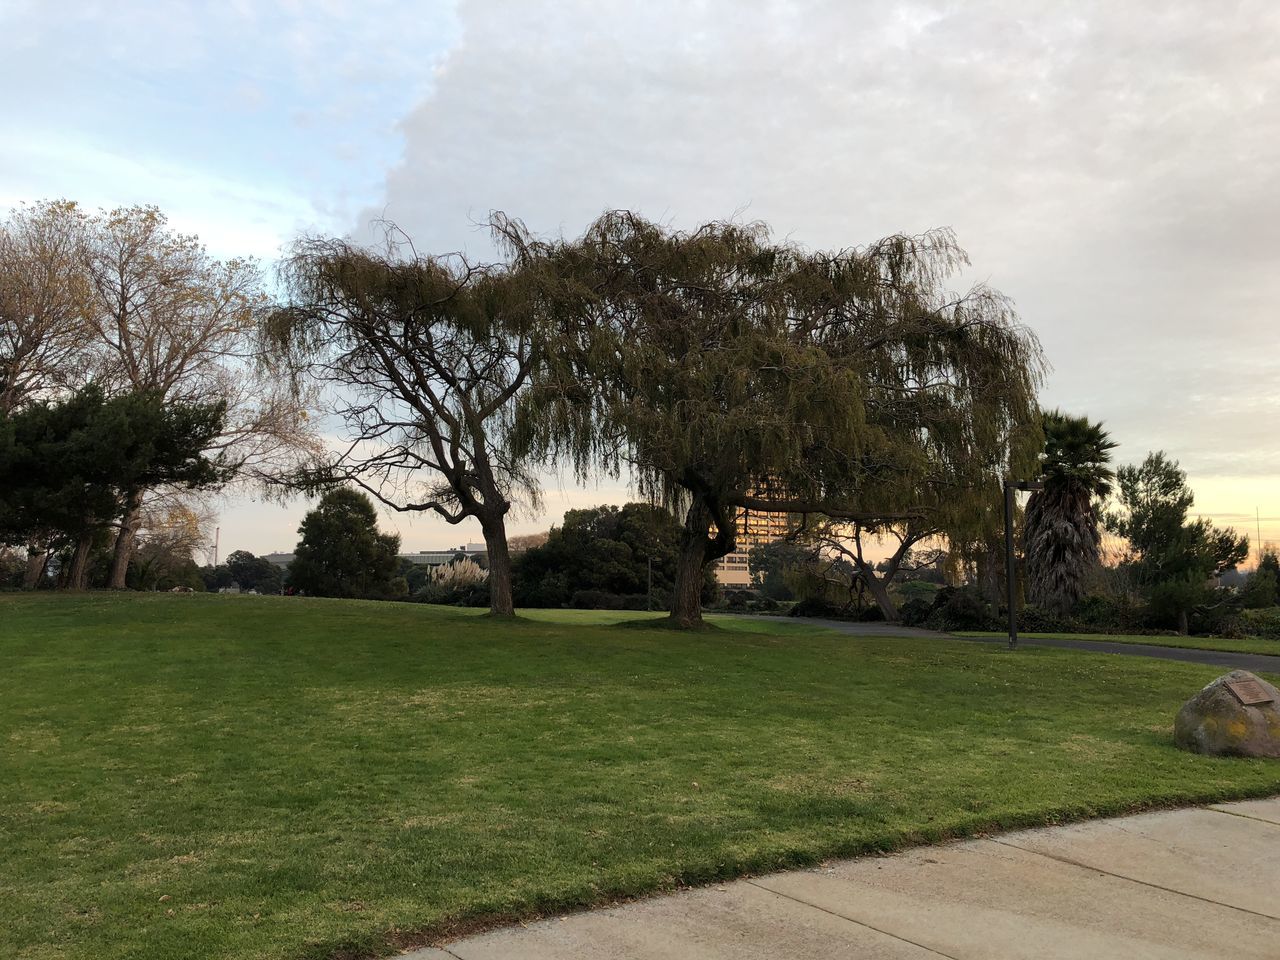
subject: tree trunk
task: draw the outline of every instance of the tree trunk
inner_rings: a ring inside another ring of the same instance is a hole
[[[696,628],[703,624],[701,597],[705,565],[731,552],[735,543],[734,530],[720,530],[715,540],[708,536],[708,532],[716,515],[701,498],[694,500],[687,512],[677,555],[673,587],[673,600],[670,619],[674,625],[682,629]]]
[[[1180,610],[1178,614],[1178,631],[1180,635],[1185,636],[1189,634],[1189,618],[1186,610]]]
[[[134,491],[128,496],[118,535],[114,544],[112,566],[108,585],[110,589],[122,590],[126,588],[128,566],[132,557],[136,536],[141,523],[142,491]]]
[[[509,617],[514,616],[512,566],[504,523],[500,520],[493,524],[482,524],[482,530],[485,540],[488,558],[488,580],[490,592],[490,614],[494,616]]]
[[[874,575],[874,573],[868,572],[861,579],[877,604],[883,615],[885,620],[889,622],[897,622],[900,618],[900,614],[889,593],[887,583]]]
[[[34,543],[28,544],[28,553],[26,569],[24,573],[23,586],[25,590],[34,590],[44,575],[49,559],[49,552],[45,549],[43,544]]]
[[[693,541],[687,534],[682,537],[674,574],[673,601],[670,618],[675,625],[683,629],[693,628],[702,625],[701,596],[706,537],[704,532],[699,541]]]
[[[81,534],[74,553],[66,584],[66,589],[73,590],[83,590],[87,588],[88,563],[92,549],[95,531],[91,529]]]

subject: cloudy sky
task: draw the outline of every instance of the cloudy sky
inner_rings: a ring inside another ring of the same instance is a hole
[[[605,207],[628,207],[679,226],[730,216],[768,221],[777,233],[818,248],[860,244],[891,232],[954,227],[981,277],[1013,297],[1054,364],[1044,403],[1104,420],[1120,444],[1120,463],[1163,448],[1188,469],[1203,512],[1252,532],[1258,507],[1266,541],[1280,539],[1280,5],[1182,0],[1107,2],[753,2],[749,0],[613,3],[597,0],[157,3],[0,0],[0,204],[66,195],[92,206],[155,202],[221,254],[253,254],[269,262],[299,229],[369,236],[372,219],[392,218],[425,249],[489,252],[478,223],[500,208],[542,232],[576,233]],[[290,547],[302,509],[235,503],[223,511],[223,547],[262,551]],[[552,490],[546,516],[522,519],[519,530],[542,529],[569,504],[621,499],[625,490]],[[477,538],[477,532],[420,520],[400,527],[412,550]]]

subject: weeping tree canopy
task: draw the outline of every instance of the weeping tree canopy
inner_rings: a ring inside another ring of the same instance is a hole
[[[267,339],[299,380],[328,387],[332,413],[345,425],[346,448],[292,478],[299,487],[322,487],[346,480],[397,511],[430,511],[455,524],[470,516],[479,521],[489,551],[492,610],[500,615],[513,612],[505,518],[516,502],[535,503],[539,490],[525,458],[514,454],[509,441],[517,396],[527,387],[538,356],[538,266],[513,245],[509,263],[478,266],[459,256],[422,256],[405,243],[374,251],[333,238],[300,241],[283,270],[291,301],[273,312],[266,323]],[[519,239],[523,228],[503,219],[500,228]]]
[[[557,264],[555,328],[537,389],[524,398],[529,417],[523,442],[568,456],[581,472],[629,467],[643,493],[682,512],[686,526],[672,618],[681,626],[698,623],[701,567],[734,549],[738,513],[745,508],[880,524],[924,517],[943,530],[987,524],[993,477],[1032,462],[1041,440],[1035,398],[1043,367],[1039,345],[1001,294],[981,284],[958,296],[947,292],[945,283],[968,261],[949,230],[887,238],[862,248],[820,253],[773,240],[762,224],[711,223],[692,231],[671,230],[623,210],[597,219],[579,240],[540,251]]]
[[[1045,445],[1041,463],[1045,487],[1030,496],[1025,514],[1024,543],[1029,598],[1051,612],[1065,614],[1084,596],[1087,575],[1099,564],[1101,504],[1109,493],[1114,474],[1110,467],[1111,452],[1116,446],[1102,424],[1054,410],[1043,414]]]

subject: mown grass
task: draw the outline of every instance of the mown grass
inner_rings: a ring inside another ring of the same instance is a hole
[[[511,623],[422,606],[278,598],[107,595],[0,597],[0,955],[28,958],[287,958],[374,955],[469,922],[529,915],[690,883],[980,831],[1139,808],[1280,792],[1280,763],[1195,757],[1172,747],[1171,720],[1181,702],[1220,671],[1211,667],[1035,648],[1009,654],[999,647],[941,641],[858,639],[788,623],[729,621],[696,636],[609,624],[637,614],[539,614]]]
[[[1064,639],[1101,642],[1111,642],[1138,645],[1158,646],[1280,656],[1280,641],[1257,637],[1231,639],[1227,638],[1163,635],[1102,634],[1019,632],[1020,637],[1028,639]],[[979,637],[1005,637],[1005,632],[961,631],[956,636]]]

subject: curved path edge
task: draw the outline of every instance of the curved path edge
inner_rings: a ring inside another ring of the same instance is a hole
[[[1062,639],[1042,639],[1019,637],[1019,645],[1077,649],[1082,651],[1195,663],[1280,674],[1280,655],[1256,654],[1140,644]],[[1007,640],[997,637],[965,637],[943,632],[876,622],[857,622],[799,617],[786,618],[786,622],[802,622],[856,636],[871,637],[901,637],[1005,645]],[[783,619],[748,615],[748,619]]]
[[[1142,814],[1013,832],[775,873],[486,932],[412,953],[413,960],[734,960],[745,957],[785,957],[791,960],[825,960],[856,957],[865,960],[985,960],[1014,957],[1096,960],[1100,958],[1274,960],[1280,937],[1280,857],[1280,797]]]

